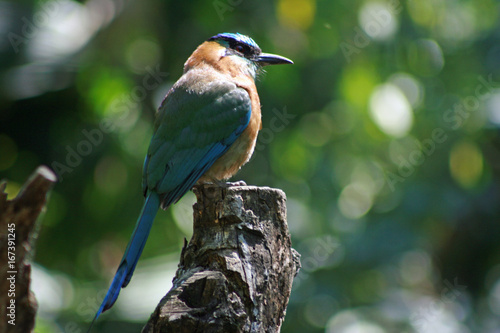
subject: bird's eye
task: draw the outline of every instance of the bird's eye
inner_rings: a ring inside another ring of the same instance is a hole
[[[238,52],[243,53],[244,53],[244,47],[241,45],[236,45],[234,49]]]

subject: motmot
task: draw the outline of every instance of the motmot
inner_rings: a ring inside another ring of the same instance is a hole
[[[256,143],[258,132],[262,127],[260,102],[255,83],[256,75],[263,66],[282,64],[294,64],[291,60],[275,54],[263,53],[254,40],[247,36],[237,33],[220,33],[210,38],[199,46],[185,62],[183,74],[167,93],[157,111],[153,135],[144,161],[142,187],[145,201],[128,245],[109,289],[93,320],[92,325],[100,314],[111,308],[117,299],[121,289],[126,287],[130,281],[149,234],[154,219],[159,208],[166,209],[177,201],[196,184],[209,183],[222,184],[236,173],[252,156]]]

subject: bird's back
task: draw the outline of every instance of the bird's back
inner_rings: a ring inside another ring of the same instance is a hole
[[[163,201],[167,205],[175,201],[187,191],[201,176],[201,181],[211,181],[215,179],[227,179],[238,170],[250,157],[260,125],[260,108],[256,94],[257,101],[252,100],[247,88],[239,86],[234,78],[223,75],[209,66],[199,66],[186,72],[171,89],[159,108],[154,133],[145,162],[143,174],[143,186],[145,192],[153,189],[164,196]]]

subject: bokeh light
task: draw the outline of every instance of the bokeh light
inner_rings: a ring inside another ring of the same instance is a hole
[[[496,93],[491,96],[488,101],[487,106],[487,116],[490,122],[496,126],[500,126],[500,93]]]
[[[414,73],[421,76],[434,76],[442,70],[445,64],[445,62],[442,50],[440,46],[436,41],[428,39],[421,39],[415,41],[410,44],[408,55],[409,57],[408,61]]]
[[[456,144],[452,149],[450,153],[450,171],[453,178],[462,186],[467,188],[475,186],[482,176],[483,168],[483,157],[481,152],[475,144],[470,142],[465,141]]]
[[[388,83],[377,87],[374,91],[370,99],[370,115],[374,121],[382,131],[389,135],[396,137],[401,137],[406,135],[410,130],[413,124],[413,112],[410,104],[399,88],[391,84]]]
[[[128,65],[133,71],[137,73],[142,74],[146,73],[147,67],[151,67],[156,65],[159,61],[161,56],[161,51],[157,42],[155,42],[152,40],[143,38],[145,39],[138,39],[133,41],[128,48],[127,51],[126,57]]]
[[[393,7],[394,3],[384,2],[367,1],[360,10],[358,20],[365,33],[371,38],[375,40],[382,41],[389,40],[393,38],[399,26],[397,15],[401,10],[400,6]]]
[[[280,0],[278,3],[278,16],[284,25],[305,30],[312,24],[314,19],[316,8],[316,0]]]

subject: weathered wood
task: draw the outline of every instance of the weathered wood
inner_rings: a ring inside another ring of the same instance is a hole
[[[300,267],[299,255],[292,247],[286,219],[285,193],[280,190],[264,187],[242,186],[219,187],[212,185],[196,186],[194,190],[198,200],[194,207],[194,227],[192,239],[182,250],[179,267],[173,282],[173,287],[160,302],[149,321],[143,329],[142,333],[165,332],[188,333],[199,332],[279,332],[284,319],[293,280]]]
[[[6,182],[0,184],[0,315],[0,332],[17,333],[23,333],[32,332],[34,327],[37,304],[35,297],[30,290],[31,274],[31,267],[30,260],[33,256],[34,246],[37,231],[36,226],[36,221],[46,202],[47,194],[57,180],[54,173],[46,167],[41,166],[34,172],[26,182],[17,197],[9,201],[5,192]]]

